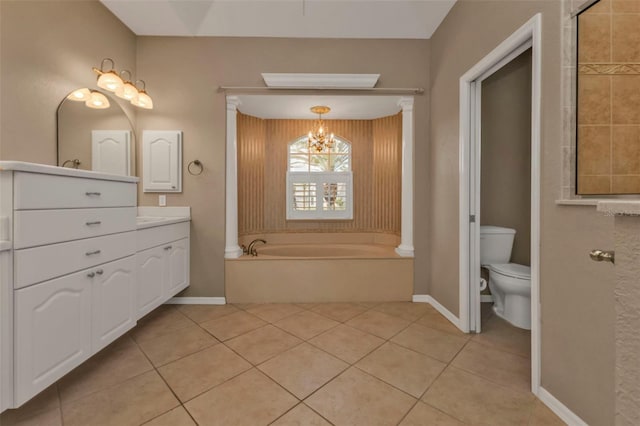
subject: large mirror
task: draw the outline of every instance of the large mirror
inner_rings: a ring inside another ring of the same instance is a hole
[[[578,34],[577,43],[577,180],[576,184],[577,193],[583,195],[626,194],[640,194],[640,0],[620,1],[599,0],[586,5],[577,17]]]
[[[120,175],[135,175],[135,134],[132,122],[117,101],[106,93],[102,93],[107,101],[109,107],[95,108],[90,107],[83,101],[72,100],[69,96],[62,100],[57,111],[57,122],[58,166],[69,167],[86,170],[91,170]],[[101,92],[81,89],[93,93]]]

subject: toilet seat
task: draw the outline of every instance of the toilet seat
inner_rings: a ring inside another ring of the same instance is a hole
[[[495,264],[489,265],[489,270],[504,276],[524,280],[531,280],[531,267],[514,263],[509,263],[507,264]]]

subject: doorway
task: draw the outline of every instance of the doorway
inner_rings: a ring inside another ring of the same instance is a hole
[[[526,51],[531,49],[531,81],[530,196],[530,242],[531,286],[531,372],[532,393],[537,394],[540,382],[539,259],[540,223],[540,111],[541,85],[541,16],[537,14],[461,77],[460,82],[460,282],[460,326],[466,332],[481,332],[480,256],[481,186],[481,150],[482,128],[481,124],[482,98],[482,83],[487,79]]]

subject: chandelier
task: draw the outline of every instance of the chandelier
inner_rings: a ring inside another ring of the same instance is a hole
[[[327,128],[322,119],[322,115],[328,113],[331,109],[327,106],[315,106],[309,109],[319,116],[314,125],[314,129],[309,132],[308,137],[308,143],[309,149],[314,149],[318,152],[323,152],[325,148],[330,150],[333,146],[335,141],[333,133],[329,134]]]

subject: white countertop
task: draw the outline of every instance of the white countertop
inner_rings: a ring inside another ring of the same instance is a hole
[[[133,176],[124,176],[84,170],[32,163],[17,161],[0,161],[0,171],[18,171],[36,173],[58,175],[65,176],[82,177],[87,178],[137,183],[140,178]]]
[[[154,227],[167,225],[177,223],[190,221],[190,217],[158,217],[142,216],[138,216],[136,220],[137,229],[142,229]]]
[[[11,250],[12,246],[12,241],[0,240],[0,251],[2,251]]]
[[[597,211],[612,215],[635,215],[640,216],[640,200],[609,200],[605,201],[600,201],[597,206]]]
[[[191,220],[190,213],[190,207],[164,207],[138,206],[137,223],[137,229],[142,229],[189,221]]]

